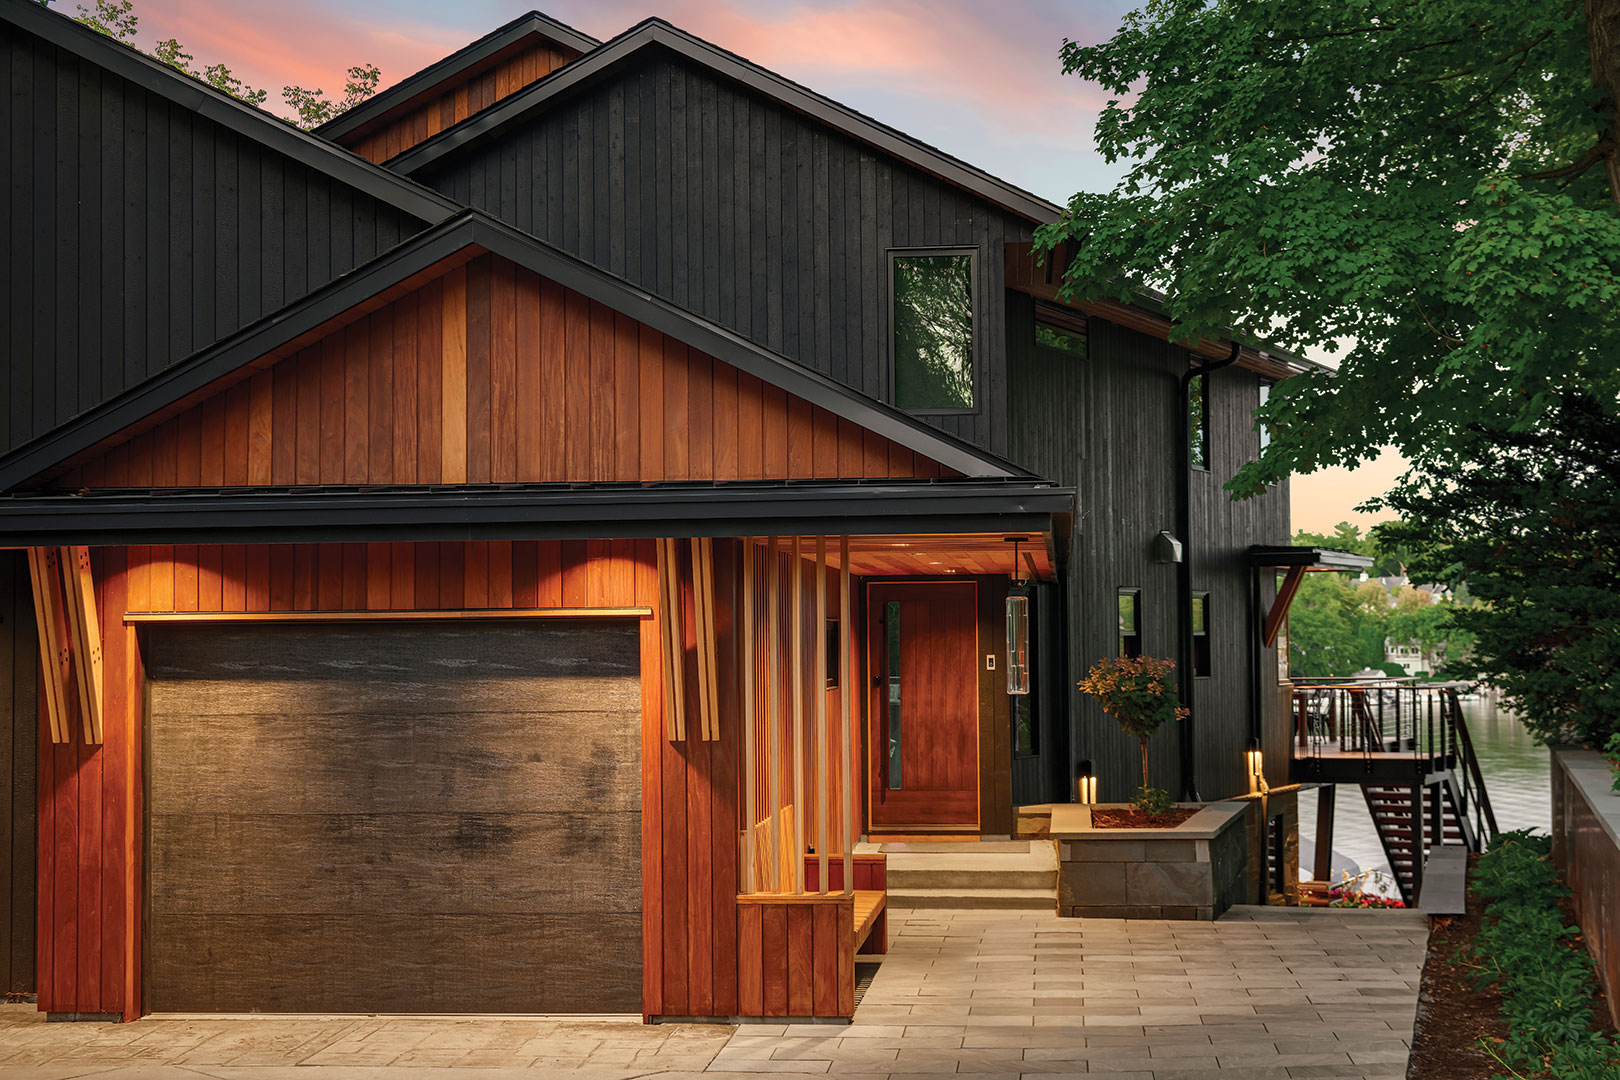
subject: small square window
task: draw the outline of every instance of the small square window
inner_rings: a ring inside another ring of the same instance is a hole
[[[1140,621],[1140,589],[1120,589],[1118,593],[1118,656],[1123,657],[1140,657],[1142,653]]]
[[[975,409],[973,257],[968,253],[897,254],[892,255],[892,357],[895,405],[911,411],[962,411]]]
[[[1192,599],[1193,669],[1195,677],[1210,677],[1212,673],[1210,628],[1209,623],[1209,593],[1194,593]]]

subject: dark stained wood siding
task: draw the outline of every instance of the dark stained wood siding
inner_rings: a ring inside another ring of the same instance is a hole
[[[147,636],[149,849],[146,1008],[157,1011],[640,1013],[642,977],[639,628],[635,619],[560,622],[315,626],[156,627]]]
[[[423,223],[82,60],[19,33],[0,37],[0,84],[7,92],[0,114],[0,189],[11,211],[0,224],[0,447],[10,450],[374,257],[420,229]]]
[[[338,142],[370,161],[381,163],[529,85],[577,57],[578,53],[536,35],[511,46],[477,66],[428,89],[392,110],[385,116],[339,138]]]
[[[1072,761],[1093,760],[1104,800],[1127,799],[1141,782],[1137,745],[1073,686],[1097,659],[1117,652],[1117,588],[1140,588],[1144,655],[1176,657],[1178,649],[1176,566],[1154,561],[1150,543],[1160,530],[1176,531],[1175,455],[1184,451],[1186,428],[1176,412],[1177,378],[1187,365],[1186,351],[1096,318],[1089,320],[1089,354],[1084,360],[1033,345],[1033,302],[1019,294],[1009,294],[1009,352],[1016,424],[1010,457],[1042,475],[1078,489],[1073,551],[1065,553],[1069,618],[1068,695]],[[1258,404],[1258,375],[1228,368],[1210,376],[1210,471],[1193,471],[1190,550],[1193,590],[1210,592],[1214,677],[1196,680],[1194,718],[1200,795],[1216,799],[1247,791],[1241,755],[1249,737],[1250,591],[1246,554],[1249,544],[1284,544],[1289,536],[1287,488],[1233,504],[1222,487],[1259,449],[1251,412]],[[1152,782],[1173,791],[1180,785],[1179,732],[1171,727],[1154,739],[1150,747]],[[1275,691],[1275,650],[1264,650],[1261,692]]]
[[[35,918],[38,859],[37,834],[37,771],[38,741],[36,693],[40,675],[30,580],[23,551],[0,551],[0,993],[32,993],[35,988]]]
[[[1028,222],[689,64],[658,52],[526,123],[437,164],[422,180],[740,334],[881,400],[888,400],[888,249],[912,247],[967,247],[977,249],[978,413],[930,417],[928,422],[996,452],[1006,452],[1008,436],[1003,326],[1004,242],[1030,239]]]
[[[928,459],[495,256],[484,255],[288,356],[251,367],[148,430],[126,432],[80,456],[54,483],[58,488],[328,485],[920,477],[956,474]]]

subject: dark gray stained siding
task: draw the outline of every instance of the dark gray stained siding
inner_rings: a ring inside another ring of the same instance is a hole
[[[1030,238],[1027,222],[680,60],[661,53],[526,123],[471,147],[420,178],[453,198],[472,204],[767,347],[882,400],[890,400],[887,355],[887,249],[899,247],[977,247],[979,413],[928,418],[930,423],[996,452],[1006,452],[1006,369],[1001,362],[1004,304],[1003,243]]]
[[[0,379],[0,448],[13,449],[197,350],[304,295],[421,229],[422,223],[39,40],[8,32],[0,41],[0,83],[8,102],[0,111],[0,195],[7,209],[0,219]]]
[[[0,993],[31,993],[35,992],[37,877],[37,753],[36,686],[39,668],[30,579],[23,551],[0,551]]]
[[[1184,445],[1184,429],[1176,410],[1176,377],[1187,367],[1186,351],[1096,318],[1089,321],[1089,355],[1083,360],[1033,345],[1031,300],[1009,293],[1009,358],[1013,428],[1009,456],[1017,463],[1077,490],[1077,515],[1068,566],[1071,759],[1094,761],[1104,801],[1128,799],[1141,782],[1138,745],[1073,686],[1097,659],[1116,653],[1116,590],[1142,589],[1143,654],[1175,658],[1177,651],[1176,567],[1154,561],[1150,544],[1159,530],[1177,531],[1174,456]],[[1259,449],[1250,414],[1257,403],[1257,375],[1230,368],[1211,376],[1211,471],[1193,473],[1192,589],[1211,592],[1213,678],[1196,680],[1195,727],[1200,794],[1209,799],[1246,792],[1241,755],[1249,736],[1248,545],[1287,542],[1288,505],[1285,489],[1233,505],[1220,487]],[[1179,732],[1166,728],[1150,745],[1154,785],[1179,793]],[[1274,687],[1274,649],[1264,670]]]

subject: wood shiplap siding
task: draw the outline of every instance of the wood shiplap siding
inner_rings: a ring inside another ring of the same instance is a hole
[[[422,222],[35,38],[0,35],[0,85],[7,92],[0,119],[0,190],[10,210],[0,221],[0,448],[13,449],[222,337],[333,280],[421,229]]]
[[[38,737],[36,691],[40,675],[30,579],[23,551],[0,551],[0,993],[32,993],[35,989],[35,915],[37,868],[37,777]]]
[[[1006,370],[1003,357],[1004,242],[1030,239],[1028,222],[690,64],[661,53],[547,109],[533,120],[471,146],[420,177],[453,198],[474,205],[756,342],[881,400],[892,400],[888,368],[888,249],[912,247],[970,247],[978,251],[976,290],[979,410],[971,415],[928,417],[928,422],[995,452],[1005,453],[1008,441]]]
[[[1097,768],[1103,800],[1127,799],[1141,782],[1138,745],[1073,686],[1097,659],[1117,653],[1117,589],[1140,588],[1143,655],[1175,658],[1179,652],[1176,566],[1155,561],[1150,544],[1160,530],[1176,531],[1175,455],[1184,452],[1187,426],[1177,412],[1177,378],[1187,365],[1186,351],[1096,318],[1088,321],[1088,355],[1083,359],[1033,345],[1033,302],[1019,294],[1009,294],[1009,340],[1013,414],[1019,418],[1010,452],[1012,459],[1060,483],[1076,485],[1078,510],[1066,576],[1069,625],[1068,688],[1071,763],[1089,758]],[[1249,544],[1288,542],[1287,489],[1275,488],[1262,496],[1233,504],[1222,485],[1259,452],[1251,411],[1258,406],[1258,376],[1230,368],[1209,376],[1211,470],[1193,472],[1190,554],[1193,590],[1210,592],[1213,677],[1196,680],[1194,722],[1200,795],[1215,799],[1247,791],[1241,755],[1249,737],[1250,698]],[[1172,725],[1149,743],[1153,783],[1180,794],[1180,734]],[[1264,651],[1261,691],[1275,688],[1275,650]]]
[[[940,476],[941,465],[496,256],[485,255],[242,379],[148,430],[91,450],[55,482],[61,488],[708,480]]]
[[[343,145],[372,162],[383,162],[538,80],[580,55],[575,51],[537,37],[521,43],[457,78],[429,89],[377,121],[337,140]]]

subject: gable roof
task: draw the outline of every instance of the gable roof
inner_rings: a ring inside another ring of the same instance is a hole
[[[600,41],[537,11],[529,11],[340,114],[314,130],[316,134],[334,141],[340,140],[375,122],[383,120],[391,112],[413,104],[414,100],[459,77],[532,36],[538,36],[580,54],[588,53],[601,45]]]
[[[1032,477],[1030,472],[716,325],[477,210],[466,210],[277,312],[196,353],[61,426],[0,457],[0,491],[9,490],[159,412],[207,389],[217,380],[320,329],[326,323],[470,250],[494,253],[626,315],[651,328],[971,478]]]
[[[0,20],[104,69],[186,109],[428,223],[442,222],[461,209],[456,202],[389,169],[384,169],[264,111],[254,107],[36,2],[0,3]]]
[[[570,93],[627,65],[649,48],[663,48],[885,153],[1036,223],[1055,221],[1062,208],[925,143],[654,17],[641,23],[553,73],[387,161],[387,166],[409,176]]]

